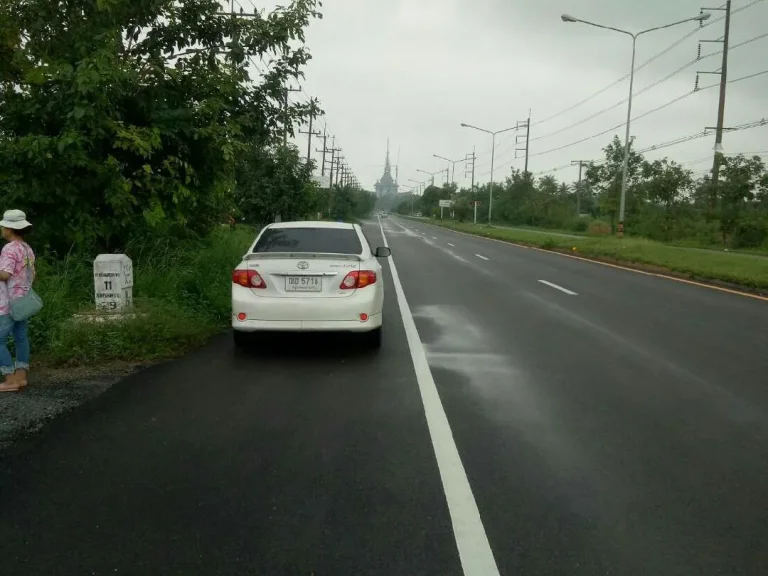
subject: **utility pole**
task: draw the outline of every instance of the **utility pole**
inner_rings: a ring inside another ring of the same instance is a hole
[[[341,151],[340,147],[339,149],[335,148],[335,138],[334,136],[332,147],[329,151],[330,151],[332,155],[330,163],[329,179],[328,196],[328,214],[330,218],[332,207],[332,191],[334,184],[334,166],[338,164],[339,160],[336,153]]]
[[[339,149],[335,148],[335,136],[333,140],[332,148],[328,150],[332,155],[330,163],[329,178],[329,189],[333,188],[334,182],[334,166],[338,164],[338,158],[337,153],[341,151],[340,147]]]
[[[530,112],[527,120],[517,122],[516,145],[515,154],[515,158],[518,158],[517,152],[524,152],[525,156],[524,176],[527,180],[528,176],[529,145],[530,142]],[[524,147],[520,148],[519,143],[524,137]],[[525,130],[525,134],[519,134],[519,131],[524,128]]]
[[[284,146],[287,146],[288,133],[289,129],[288,106],[289,108],[289,92],[297,92],[302,90],[298,88],[285,87],[284,90],[284,129],[283,140]]]
[[[343,155],[337,156],[337,161],[336,165],[337,167],[336,174],[336,178],[335,185],[338,186],[341,180],[341,173],[344,167],[345,163],[345,159]]]
[[[323,149],[321,150],[316,149],[315,151],[322,154],[321,165],[321,176],[325,176],[325,169],[326,155],[328,151],[327,144],[327,136],[325,128],[322,135],[323,139]]]
[[[471,174],[471,189],[474,190],[475,180],[475,164],[476,162],[475,147],[473,147],[473,151],[471,154],[467,154],[465,158],[465,178]],[[471,168],[468,168],[468,166],[471,162]]]
[[[320,132],[313,132],[313,121],[316,115],[315,111],[316,109],[316,104],[313,99],[310,103],[310,109],[309,126],[308,131],[303,131],[299,130],[299,133],[306,134],[308,135],[307,157],[306,161],[308,166],[311,158],[311,153],[312,135],[321,136]]]
[[[572,165],[579,165],[579,175],[578,179],[576,195],[577,199],[576,210],[577,217],[580,217],[581,212],[580,211],[581,189],[582,187],[582,171],[584,166],[590,164],[590,161],[580,160],[571,161]]]
[[[715,128],[716,134],[713,165],[712,172],[712,179],[711,208],[713,212],[716,208],[720,166],[722,162],[722,145],[724,126],[724,119],[727,78],[729,40],[730,30],[731,0],[727,0],[726,4],[724,8],[702,8],[701,12],[708,11],[725,10],[725,28],[722,40],[703,40],[700,42],[708,42],[717,43],[722,42],[723,46],[721,70],[719,71],[720,77],[720,88],[717,124]],[[696,89],[698,88],[698,74],[697,76]],[[715,75],[719,72],[713,72]]]

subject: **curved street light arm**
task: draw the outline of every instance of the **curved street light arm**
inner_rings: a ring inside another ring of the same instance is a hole
[[[462,123],[461,126],[466,128],[470,128],[483,132],[490,134],[494,134],[492,131],[488,130],[472,125],[464,123]]]

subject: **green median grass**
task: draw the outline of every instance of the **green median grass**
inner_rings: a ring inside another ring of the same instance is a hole
[[[129,248],[126,252],[134,261],[134,317],[127,320],[96,323],[73,320],[73,315],[94,312],[92,264],[90,260],[71,256],[62,261],[49,261],[44,257],[38,259],[38,277],[35,286],[44,301],[44,310],[30,321],[30,338],[32,346],[33,361],[52,366],[97,365],[120,361],[142,362],[177,356],[200,344],[227,326],[231,312],[231,273],[255,237],[256,230],[245,227],[232,230],[224,227],[205,239],[194,241],[156,241]]]
[[[625,265],[655,272],[666,272],[696,280],[721,282],[760,292],[768,292],[768,258],[757,258],[753,256],[734,253],[721,253],[692,249],[686,249],[640,238],[592,237],[566,238],[539,232],[508,229],[438,220],[424,220],[431,224],[479,236],[532,246],[555,251],[565,252],[583,257]]]

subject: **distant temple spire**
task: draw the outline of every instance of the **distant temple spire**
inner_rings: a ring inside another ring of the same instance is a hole
[[[377,181],[374,187],[378,197],[383,196],[397,194],[398,190],[398,185],[394,180],[391,173],[390,148],[390,142],[388,137],[384,168],[384,172],[379,181]]]

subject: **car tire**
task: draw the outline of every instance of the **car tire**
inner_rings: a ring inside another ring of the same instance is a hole
[[[252,340],[249,333],[233,330],[233,340],[236,348],[241,349],[246,349]]]
[[[373,350],[377,350],[381,348],[382,342],[382,327],[380,327],[366,334],[368,347]]]

